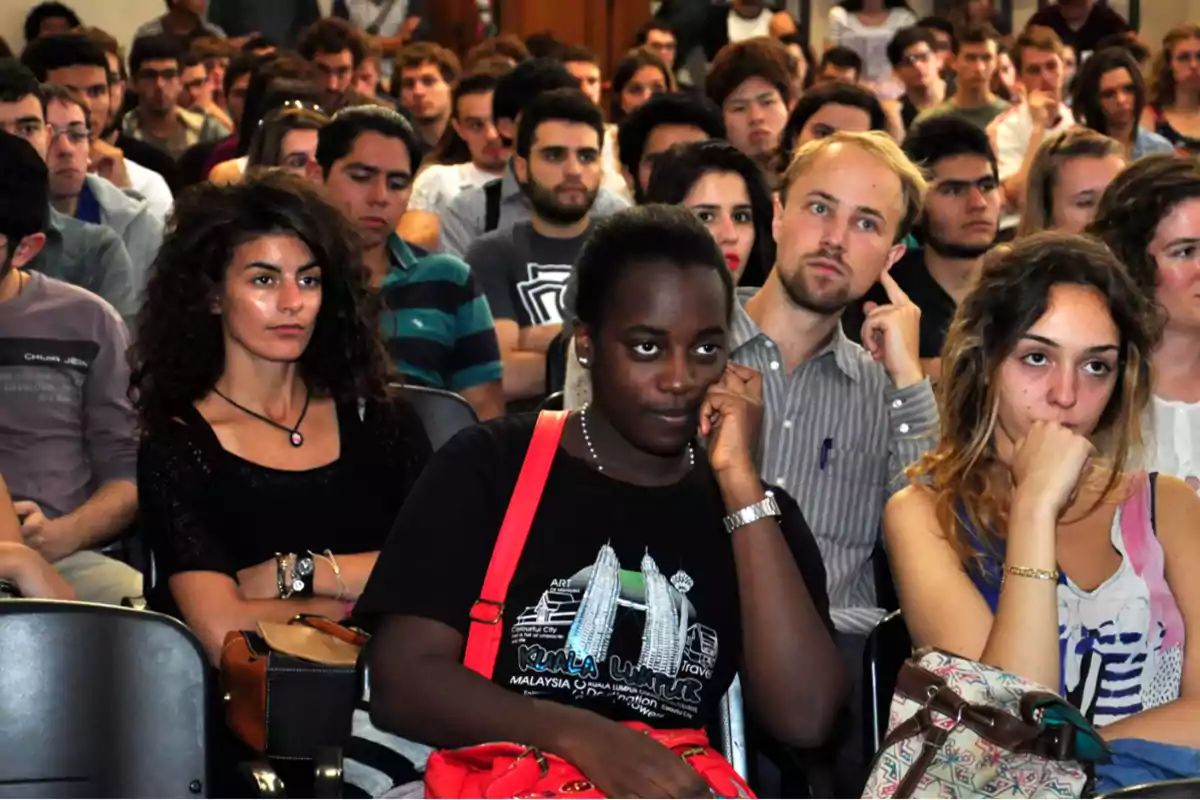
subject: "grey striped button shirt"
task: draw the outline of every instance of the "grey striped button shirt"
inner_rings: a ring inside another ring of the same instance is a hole
[[[939,425],[936,406],[929,379],[901,390],[895,389],[885,369],[845,336],[839,323],[831,343],[788,375],[777,347],[747,314],[743,306],[755,290],[739,290],[731,330],[732,360],[763,373],[765,413],[760,451],[760,471],[764,480],[785,489],[799,504],[819,546],[827,574],[832,619],[840,632],[867,633],[884,614],[876,605],[873,568],[870,559],[878,534],[884,505],[890,495],[908,483],[902,471],[934,444]]]

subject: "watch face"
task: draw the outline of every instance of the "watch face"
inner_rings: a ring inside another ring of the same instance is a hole
[[[297,563],[296,570],[299,575],[307,576],[312,574],[314,570],[314,563],[312,557],[302,557]]]

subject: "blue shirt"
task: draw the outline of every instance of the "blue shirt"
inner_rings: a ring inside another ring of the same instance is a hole
[[[1144,156],[1159,153],[1175,153],[1175,148],[1168,139],[1159,134],[1139,126],[1136,133],[1131,151],[1131,160],[1136,160]]]
[[[87,182],[88,181],[84,181],[82,189],[78,199],[75,218],[88,223],[97,224],[102,224],[100,204],[92,192]]]
[[[502,365],[491,312],[465,261],[447,254],[432,254],[409,244],[393,233],[388,240],[391,266],[380,287],[383,304],[381,330],[390,357],[398,372],[411,382],[457,392],[501,379]]]

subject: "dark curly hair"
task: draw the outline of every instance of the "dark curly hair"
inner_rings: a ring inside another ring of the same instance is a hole
[[[1138,159],[1123,170],[1106,189],[1101,198],[1088,232],[1104,241],[1124,264],[1129,273],[1147,297],[1154,298],[1158,281],[1157,264],[1147,251],[1160,222],[1177,205],[1186,200],[1200,197],[1200,165],[1195,158],[1169,154],[1155,154]]]
[[[339,404],[387,398],[386,360],[378,333],[377,313],[357,236],[340,211],[326,201],[312,184],[288,173],[271,172],[229,185],[198,184],[178,197],[163,243],[152,269],[143,307],[138,317],[136,343],[131,352],[131,396],[144,431],[166,424],[184,408],[207,395],[222,374],[226,357],[222,319],[212,313],[213,299],[220,294],[236,247],[263,236],[282,233],[295,235],[309,248],[322,271],[322,298],[311,340],[299,360],[300,375],[313,394],[332,397]]]

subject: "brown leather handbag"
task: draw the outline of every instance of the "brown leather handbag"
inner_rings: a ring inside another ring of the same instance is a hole
[[[300,615],[286,624],[260,623],[257,631],[231,631],[223,643],[220,670],[221,685],[226,705],[227,723],[237,736],[256,751],[268,757],[287,760],[310,760],[320,747],[342,745],[348,738],[358,691],[356,660],[369,637],[363,632],[323,617]]]

